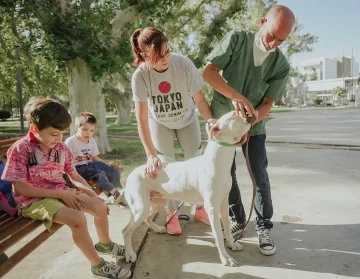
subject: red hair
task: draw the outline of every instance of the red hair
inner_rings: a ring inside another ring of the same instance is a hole
[[[144,29],[138,29],[132,34],[130,39],[132,48],[133,56],[136,58],[132,64],[134,66],[139,66],[142,62],[146,62],[142,54],[146,54],[150,59],[150,63],[154,64],[162,58],[163,58],[161,52],[162,46],[164,42],[167,43],[168,41],[167,37],[160,31],[152,27],[148,27]]]

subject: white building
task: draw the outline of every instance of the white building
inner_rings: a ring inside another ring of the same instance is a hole
[[[306,76],[306,92],[317,92],[319,97],[328,102],[336,102],[337,97],[333,95],[333,90],[337,87],[345,88],[345,93],[343,98],[346,102],[354,100],[359,87],[360,80],[359,65],[354,58],[341,56],[343,57],[329,58],[324,57],[302,61],[297,68],[298,72]]]
[[[329,58],[323,57],[314,59],[306,60],[300,63],[297,69],[299,73],[307,75],[307,80],[324,80],[340,78],[349,77],[359,76],[359,63],[355,62],[355,58],[341,57]]]

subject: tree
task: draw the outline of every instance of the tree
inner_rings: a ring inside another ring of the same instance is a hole
[[[311,81],[318,80],[318,75],[315,67],[312,67],[312,73],[310,75],[310,79]]]
[[[67,70],[70,110],[72,117],[76,116],[79,111],[90,111],[96,115],[98,122],[96,134],[100,151],[105,152],[111,150],[108,143],[106,126],[104,97],[102,90],[106,81],[106,73],[122,72],[129,61],[128,30],[141,21],[140,15],[148,13],[154,16],[166,16],[167,9],[177,5],[184,1],[157,0],[147,1],[133,0],[111,1],[89,0],[72,0],[44,1],[36,0],[22,1],[18,0],[10,3],[1,3],[3,7],[9,13],[14,15],[13,20],[19,33],[26,31],[30,28],[38,32],[28,32],[28,37],[35,42],[36,49],[46,57],[53,57],[59,67]],[[21,26],[22,22],[26,22],[27,26]]]
[[[96,134],[101,152],[110,151],[107,138],[105,115],[104,94],[108,95],[117,107],[118,113],[118,122],[127,123],[131,100],[130,79],[133,69],[128,65],[132,58],[129,42],[129,36],[136,27],[154,26],[164,31],[168,36],[175,50],[191,58],[195,64],[200,70],[205,64],[205,58],[224,35],[227,32],[235,27],[252,31],[258,31],[260,19],[276,1],[272,0],[220,0],[216,1],[206,0],[153,0],[149,1],[133,0],[110,1],[92,0],[64,0],[50,1],[30,0],[26,1],[18,0],[4,4],[0,3],[9,15],[13,15],[10,21],[16,28],[17,33],[27,32],[26,38],[37,52],[48,59],[55,61],[59,69],[66,69],[67,74],[70,106],[70,110],[73,117],[80,111],[88,110],[94,113],[98,119],[98,128]],[[311,49],[310,45],[317,39],[309,34],[303,35],[299,33],[300,25],[296,29],[293,39],[289,40],[286,50],[286,55],[290,58],[293,54]]]
[[[346,92],[345,88],[339,86],[335,88],[332,91],[332,92],[336,99],[337,99],[341,100],[344,96],[344,95]]]
[[[48,96],[59,100],[66,101],[67,89],[66,72],[58,68],[53,60],[47,59],[36,51],[35,44],[28,35],[29,32],[37,32],[29,27],[28,32],[23,32],[22,27],[27,23],[22,21],[21,26],[16,26],[14,19],[16,11],[10,13],[8,9],[0,6],[0,59],[2,62],[0,66],[0,98],[6,106],[9,111],[11,107],[18,107],[17,78],[16,74],[17,68],[16,53],[15,46],[21,43],[19,50],[20,54],[20,66],[22,73],[23,96],[25,103],[31,96]]]

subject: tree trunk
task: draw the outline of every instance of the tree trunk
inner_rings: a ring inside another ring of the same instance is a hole
[[[70,134],[75,134],[74,127],[74,121],[77,114],[81,112],[86,111],[93,113],[97,119],[96,130],[94,136],[97,142],[100,152],[104,153],[112,151],[108,142],[106,122],[106,116],[104,96],[101,92],[104,83],[103,79],[99,82],[95,83],[92,81],[91,72],[88,68],[86,62],[79,58],[77,58],[68,63],[68,77],[69,93],[70,111],[73,121]]]
[[[125,94],[118,94],[118,96],[116,100],[114,100],[116,104],[117,110],[117,118],[115,122],[115,125],[119,126],[126,125],[131,125],[131,115],[132,99],[131,97],[132,95],[128,93],[123,93]]]

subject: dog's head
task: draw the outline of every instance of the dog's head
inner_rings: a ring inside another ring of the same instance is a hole
[[[229,144],[234,144],[240,141],[243,135],[247,133],[251,127],[247,120],[238,115],[233,112],[229,112],[221,117],[210,129],[209,134],[211,140],[225,142]]]

